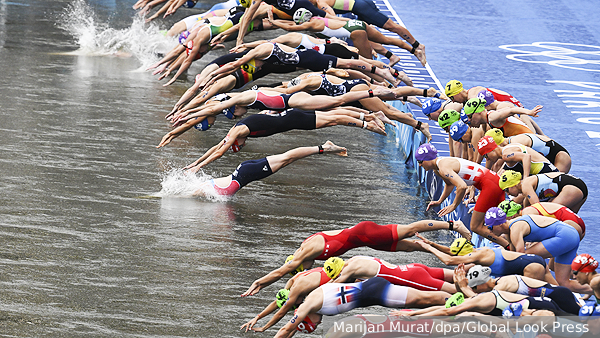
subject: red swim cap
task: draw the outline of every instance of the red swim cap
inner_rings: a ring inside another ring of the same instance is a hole
[[[586,272],[591,272],[595,271],[599,264],[591,255],[586,253],[582,254],[576,256],[571,265],[571,269],[574,271],[588,273]]]
[[[478,145],[478,150],[481,155],[483,155],[487,154],[497,148],[498,146],[494,140],[491,136],[484,136],[479,140]]]

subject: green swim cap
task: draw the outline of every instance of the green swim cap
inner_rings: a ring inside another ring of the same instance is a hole
[[[485,99],[477,98],[473,98],[468,100],[465,104],[464,109],[465,114],[470,115],[475,114],[473,113],[478,113],[484,110],[486,105],[486,101]]]
[[[505,212],[507,217],[509,217],[513,216],[519,212],[522,208],[523,207],[519,204],[513,201],[506,200],[502,202],[497,206]]]
[[[278,308],[281,308],[287,301],[289,297],[290,290],[286,289],[281,289],[277,292],[276,297],[276,301]]]
[[[438,118],[438,123],[441,128],[445,128],[451,125],[460,119],[460,115],[461,114],[456,111],[451,109],[447,109],[447,110],[442,111]]]
[[[447,308],[457,306],[463,303],[465,299],[464,295],[462,292],[458,292],[454,294],[446,301],[445,306]]]

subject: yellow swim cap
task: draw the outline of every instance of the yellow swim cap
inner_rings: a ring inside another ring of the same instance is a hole
[[[503,190],[507,188],[515,186],[520,182],[522,178],[522,174],[518,172],[511,170],[507,170],[500,176],[499,185],[499,187]]]
[[[251,4],[251,0],[239,0],[240,3],[243,7],[248,8],[249,8]]]
[[[450,247],[450,250],[453,255],[458,255],[463,256],[468,254],[472,252],[473,250],[473,246],[467,239],[463,238],[456,238],[458,239],[454,240]]]
[[[303,264],[299,264],[301,265],[295,269],[296,270],[290,272],[291,275],[294,276],[298,273],[301,272],[305,271],[304,270]],[[289,255],[286,259],[284,264],[287,264],[293,260],[294,256],[295,255]]]
[[[499,145],[503,142],[505,138],[504,138],[502,130],[496,128],[492,128],[485,133],[485,136],[489,136],[493,138],[496,144]]]
[[[331,257],[325,261],[323,268],[329,278],[334,279],[339,276],[340,273],[345,263],[344,260],[338,257]]]
[[[241,66],[242,70],[243,70],[248,73],[251,74],[255,73],[256,69],[256,64],[255,59],[251,59],[251,60]]]
[[[448,82],[447,83],[445,87],[445,92],[446,96],[450,97],[455,95],[459,93],[463,90],[463,85],[460,81],[456,80],[452,80]]]

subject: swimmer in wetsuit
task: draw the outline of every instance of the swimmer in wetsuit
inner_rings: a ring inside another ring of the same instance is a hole
[[[239,151],[245,144],[247,138],[265,137],[291,130],[313,130],[338,125],[344,125],[362,128],[382,135],[386,135],[383,122],[378,116],[383,114],[379,112],[368,115],[344,108],[337,108],[326,111],[305,111],[294,108],[282,112],[269,114],[255,114],[241,120],[230,129],[226,137],[216,145],[211,148],[200,158],[184,168],[192,172],[196,172],[208,164],[223,156],[227,150],[231,149],[234,153]]]
[[[420,246],[413,241],[404,239],[412,236],[418,232],[432,231],[446,229],[457,231],[463,236],[470,238],[470,232],[461,221],[445,221],[423,220],[406,225],[394,224],[380,225],[370,221],[361,222],[354,226],[347,229],[319,232],[308,237],[294,253],[292,259],[268,274],[254,281],[248,290],[242,296],[254,295],[261,289],[269,285],[302,266],[304,268],[310,268],[315,260],[324,260],[334,256],[339,256],[352,249],[366,246],[378,250],[395,252],[400,251],[407,251],[422,250]]]
[[[450,283],[453,281],[453,271],[448,269],[438,268],[432,268],[425,265],[416,263],[398,266],[387,262],[378,258],[365,256],[354,256],[345,263],[338,278],[333,280],[334,283],[343,283],[357,279],[364,280],[375,277],[382,277],[395,285],[401,285],[425,291],[444,291],[452,294],[457,292],[455,285]]]
[[[518,252],[535,254],[545,258],[554,258],[554,267],[555,277],[559,285],[567,287],[571,290],[577,292],[584,292],[587,288],[582,286],[578,283],[570,280],[571,272],[571,263],[576,256],[580,241],[578,232],[571,226],[553,218],[536,215],[527,215],[508,221],[505,213],[500,209],[495,207],[489,209],[486,215],[486,224],[496,235],[507,234],[512,246]],[[536,242],[531,247],[525,248],[525,241],[530,242]]]
[[[570,174],[556,173],[549,173],[534,175],[522,180],[521,173],[509,170],[501,174],[500,187],[506,191],[510,196],[520,196],[515,199],[516,202],[521,202],[526,207],[535,203],[548,201],[560,204],[567,207],[577,214],[587,198],[588,188],[584,181]]]
[[[353,309],[378,305],[393,308],[422,308],[428,306],[445,304],[446,300],[452,295],[442,291],[422,291],[403,286],[395,285],[380,277],[375,277],[363,282],[353,283],[326,283],[310,293],[299,307],[293,318],[276,333],[275,337],[290,337],[294,334],[299,323],[310,314],[335,315],[347,312]]]
[[[493,290],[505,291],[533,297],[547,297],[555,301],[560,308],[573,315],[579,315],[580,305],[573,292],[567,288],[553,285],[547,282],[516,274],[493,278],[491,276],[491,270],[478,265],[472,266],[466,274],[463,264],[455,269],[455,282],[459,287],[459,291],[463,293],[467,298],[475,296],[476,293],[489,292]]]
[[[423,247],[423,249],[432,253],[442,261],[445,265],[475,264],[490,267],[493,275],[498,276],[517,274],[540,280],[544,280],[549,283],[557,283],[547,267],[544,259],[537,255],[505,250],[501,248],[480,247],[475,249],[468,243],[458,250],[451,251],[453,247],[457,247],[458,241],[457,239],[451,247],[443,246],[418,235],[421,240],[416,242]]]

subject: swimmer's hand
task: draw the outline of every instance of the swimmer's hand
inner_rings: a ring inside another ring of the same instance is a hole
[[[538,113],[542,111],[543,106],[539,105],[538,105],[532,109],[532,111],[531,109],[527,115],[534,117],[538,117]]]
[[[408,318],[412,316],[415,311],[408,309],[402,309],[400,310],[393,310],[389,312],[389,315],[404,318]]]
[[[441,201],[431,201],[428,205],[426,209],[427,212],[431,207],[433,207],[437,206],[441,204]]]
[[[455,206],[452,204],[443,208],[438,212],[438,216],[442,217],[454,211],[455,210]]]
[[[255,317],[241,326],[240,329],[240,330],[244,330],[244,328],[246,333],[247,331],[251,329],[254,330],[253,326],[257,323],[258,319],[259,319],[257,315],[256,317]]]
[[[267,19],[270,24],[273,24],[274,17],[273,16],[272,8],[270,5],[267,10],[267,15],[268,15]]]
[[[255,281],[250,287],[247,291],[242,294],[241,293],[241,297],[245,297],[250,296],[257,294],[260,290],[261,288],[260,284]]]
[[[423,242],[427,244],[432,245],[433,243],[433,242],[427,239],[420,234],[421,233],[416,232],[415,235],[417,237]]]

